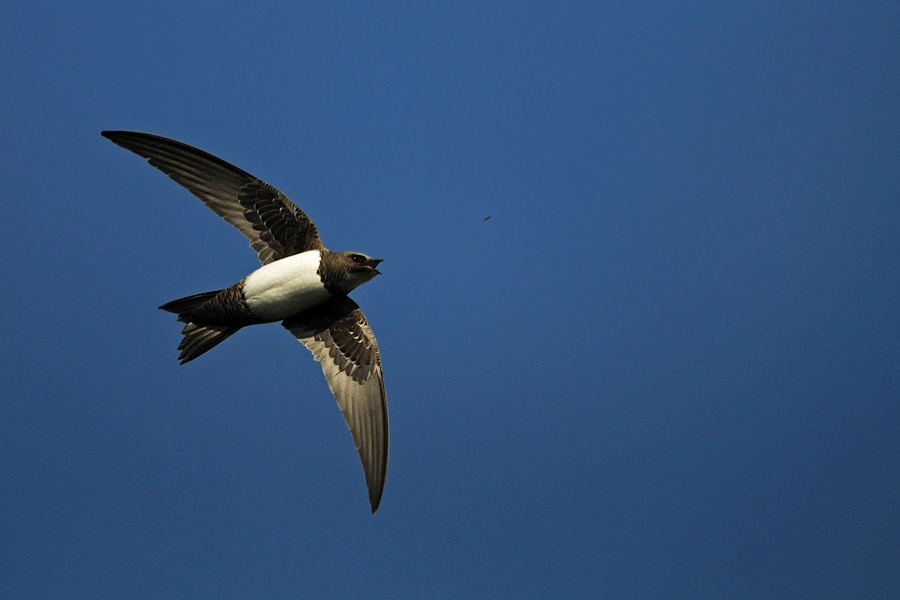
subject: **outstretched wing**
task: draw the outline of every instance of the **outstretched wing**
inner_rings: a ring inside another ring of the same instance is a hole
[[[326,379],[353,437],[364,470],[372,513],[376,511],[381,500],[386,476],[389,443],[387,406],[379,350],[373,333],[362,311],[354,301],[346,297],[339,297],[284,321],[283,325],[307,347],[321,364]]]
[[[263,265],[299,253],[323,248],[317,229],[307,215],[277,189],[248,173],[208,153],[177,141],[146,133],[119,131],[103,131],[102,135],[120,146],[148,159],[150,164],[160,170],[204,202],[207,206],[246,236]]]

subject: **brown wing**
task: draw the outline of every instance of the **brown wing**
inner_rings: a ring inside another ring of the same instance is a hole
[[[284,321],[283,325],[307,347],[321,364],[326,379],[353,437],[364,470],[372,512],[376,511],[381,500],[386,476],[389,442],[387,405],[379,351],[374,335],[362,311],[354,301],[346,297],[340,297]]]
[[[240,169],[208,153],[177,141],[146,133],[118,131],[103,131],[102,135],[120,146],[148,159],[150,164],[160,170],[204,202],[207,206],[246,236],[263,265],[294,254],[323,248],[317,229],[307,215],[277,189]]]

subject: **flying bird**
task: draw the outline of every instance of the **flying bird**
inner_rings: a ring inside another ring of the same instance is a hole
[[[281,321],[282,325],[310,350],[319,363],[351,433],[363,467],[372,513],[378,509],[384,488],[388,458],[388,412],[379,350],[373,333],[360,307],[346,294],[380,274],[376,267],[383,261],[358,252],[332,252],[323,246],[316,227],[306,214],[276,188],[213,155],[177,141],[146,133],[104,130],[101,135],[144,158],[207,205],[214,212],[246,236],[263,266],[228,288],[192,295],[163,304],[159,308],[177,315],[177,321],[184,323],[179,358],[182,364],[194,360],[246,326]]]

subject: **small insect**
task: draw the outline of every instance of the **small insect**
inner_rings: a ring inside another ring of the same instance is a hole
[[[488,215],[488,216],[484,218],[483,222],[485,222],[491,218],[491,215]]]

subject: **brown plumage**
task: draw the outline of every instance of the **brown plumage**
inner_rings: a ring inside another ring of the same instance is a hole
[[[378,274],[376,267],[382,261],[359,253],[331,252],[322,245],[317,229],[308,216],[276,188],[213,155],[174,140],[139,132],[104,131],[101,135],[143,157],[198,198],[248,238],[263,267],[229,288],[189,296],[164,304],[160,308],[177,315],[177,321],[184,323],[179,358],[183,364],[195,359],[246,326],[283,319],[283,325],[310,350],[322,367],[323,372],[353,437],[364,470],[372,512],[377,510],[383,493],[388,461],[388,414],[379,350],[373,333],[360,308],[345,295]],[[283,293],[316,299],[317,304],[293,314],[270,318],[284,306]],[[319,262],[314,275],[303,270],[310,255]],[[275,296],[264,296],[274,290]]]

